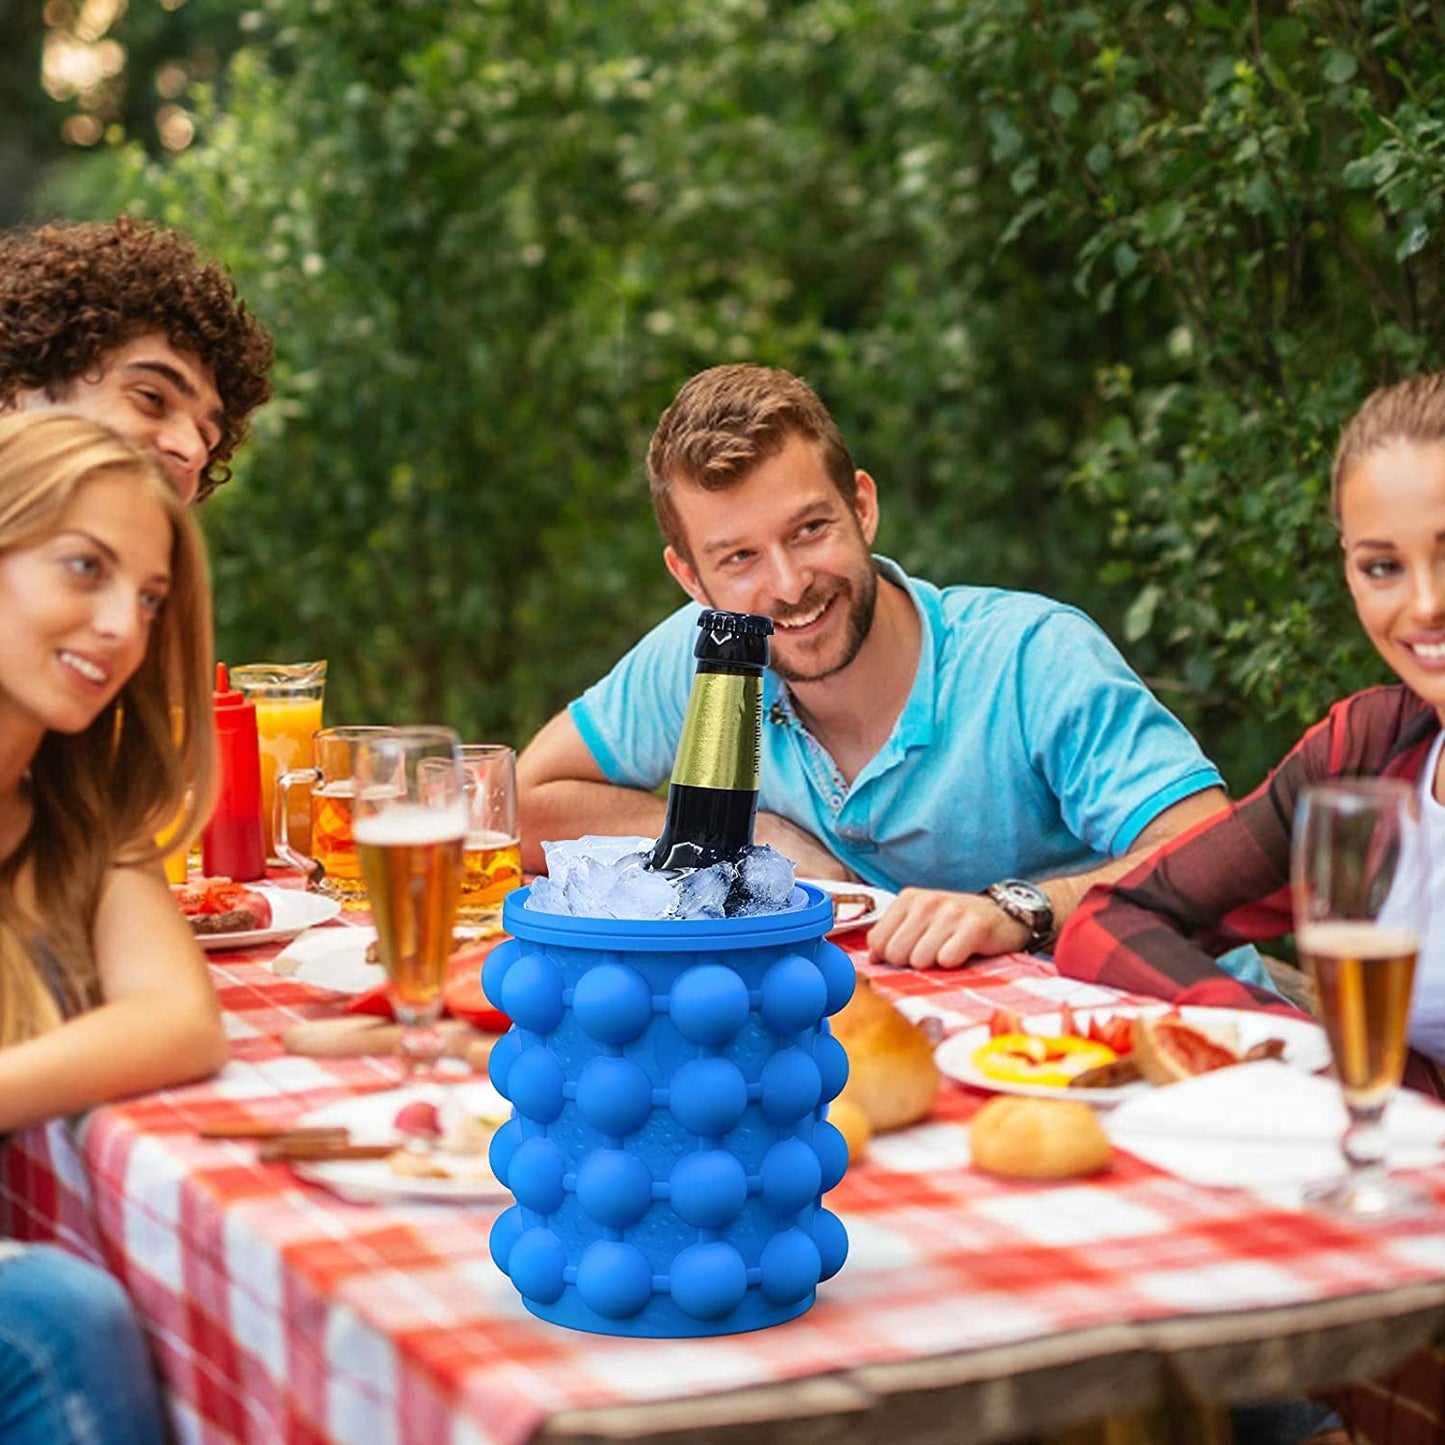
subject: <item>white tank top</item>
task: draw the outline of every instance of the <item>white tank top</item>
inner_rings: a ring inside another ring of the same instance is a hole
[[[1444,729],[1436,738],[1418,780],[1419,799],[1426,856],[1426,885],[1423,891],[1423,916],[1421,920],[1421,942],[1413,996],[1410,1035],[1411,1045],[1438,1062],[1445,1063],[1445,806],[1433,796],[1433,783],[1445,735]]]

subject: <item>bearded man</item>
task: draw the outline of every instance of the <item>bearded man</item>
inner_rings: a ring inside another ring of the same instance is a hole
[[[758,837],[794,860],[802,876],[857,879],[902,892],[868,936],[873,954],[896,965],[956,967],[975,957],[1046,946],[1086,889],[1224,806],[1221,777],[1180,722],[1157,701],[1098,627],[1075,608],[1032,594],[969,586],[938,588],[870,551],[879,523],[878,486],[853,460],[827,408],[805,381],[781,369],[736,363],[693,376],[663,414],[648,449],[647,470],[667,568],[694,601],[658,625],[603,678],[543,727],[518,766],[525,864],[542,868],[541,840],[600,833],[657,835],[666,807],[656,791],[669,775],[687,704],[699,606],[769,615],[775,624],[766,680]]]

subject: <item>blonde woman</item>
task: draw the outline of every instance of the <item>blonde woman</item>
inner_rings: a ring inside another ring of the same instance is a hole
[[[0,1133],[127,1095],[202,1077],[223,1065],[227,1046],[202,956],[170,898],[152,838],[178,817],[192,831],[211,794],[210,607],[204,549],[196,525],[154,457],[88,419],[48,411],[0,417],[0,999]],[[160,1440],[159,1413],[133,1319],[107,1277],[48,1251],[0,1248],[0,1437],[7,1441],[94,1439],[122,1442]]]

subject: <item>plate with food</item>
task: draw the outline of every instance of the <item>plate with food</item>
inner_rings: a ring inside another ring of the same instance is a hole
[[[898,895],[887,890],[860,883],[808,878],[800,878],[796,881],[810,885],[833,895],[835,922],[829,936],[833,937],[862,928],[872,927]]]
[[[983,1090],[1033,1097],[1064,1097],[1098,1105],[1112,1105],[1139,1092],[1234,1064],[1272,1058],[1311,1074],[1328,1065],[1330,1056],[1323,1030],[1307,1020],[1245,1010],[1197,1007],[1171,1008],[1163,1004],[1152,1007],[1121,1006],[1056,1012],[1021,1019],[1010,1010],[997,1010],[989,1023],[966,1029],[943,1041],[935,1055],[940,1070],[954,1080]]]
[[[172,894],[203,949],[213,951],[245,947],[290,938],[306,929],[337,916],[341,906],[337,900],[308,892],[242,884],[225,877],[196,878],[183,885],[171,885]]]
[[[349,1199],[362,1202],[403,1199],[457,1202],[511,1198],[491,1169],[487,1158],[493,1133],[511,1117],[511,1106],[490,1083],[480,1080],[447,1086],[422,1085],[347,1098],[307,1114],[298,1122],[306,1128],[338,1128],[345,1131],[348,1143],[371,1153],[370,1146],[392,1146],[375,1158],[294,1158],[287,1161],[298,1175]],[[424,1152],[408,1147],[408,1136],[430,1138],[431,1148]]]

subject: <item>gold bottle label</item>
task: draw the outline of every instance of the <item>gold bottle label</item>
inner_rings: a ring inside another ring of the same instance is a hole
[[[756,792],[760,778],[759,745],[762,703],[762,676],[731,673],[696,673],[671,778],[674,785]]]

